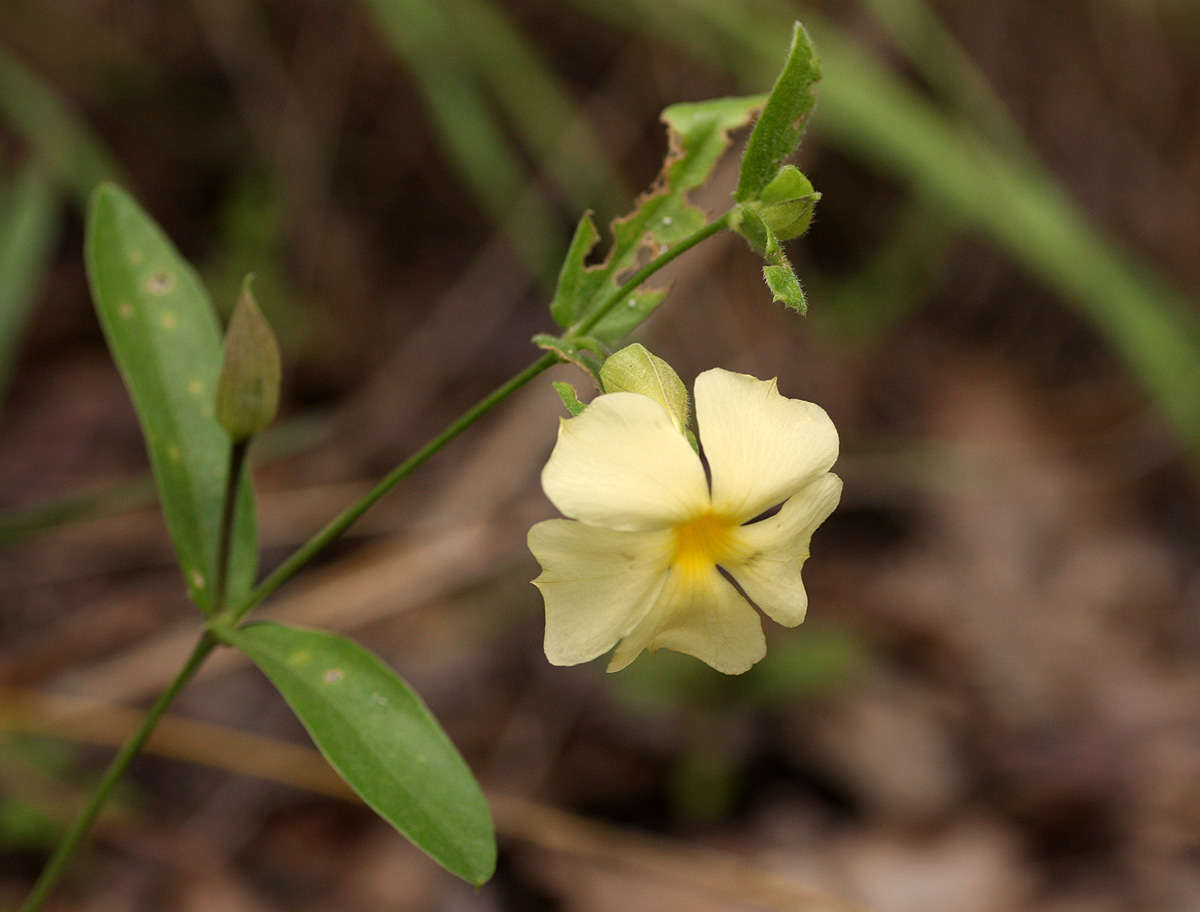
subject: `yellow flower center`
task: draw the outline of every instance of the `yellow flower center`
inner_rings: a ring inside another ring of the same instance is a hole
[[[686,580],[699,580],[715,565],[726,562],[735,557],[737,549],[733,531],[739,524],[710,512],[706,512],[675,528],[674,554],[672,560],[672,567],[682,574]]]

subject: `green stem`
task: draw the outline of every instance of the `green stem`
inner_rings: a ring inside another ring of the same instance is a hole
[[[90,829],[101,808],[112,790],[139,752],[160,718],[218,643],[206,632],[200,639],[187,661],[144,716],[138,728],[124,744],[112,761],[85,806],[70,826],[19,912],[34,912],[40,908],[58,881],[71,857]]]
[[[249,439],[234,441],[230,449],[229,467],[220,523],[218,544],[213,614],[218,616],[226,604],[230,557],[230,544],[232,539],[236,513],[236,506],[249,444]]]
[[[479,401],[412,456],[394,469],[361,499],[346,509],[299,548],[247,595],[232,612],[226,623],[234,624],[284,584],[307,563],[344,533],[351,525],[401,481],[500,402],[557,362],[558,356],[549,352]]]
[[[729,222],[734,210],[731,209],[718,218],[689,235],[648,263],[639,270],[586,318],[568,329],[563,335],[564,339],[585,334],[592,329],[609,313],[650,277],[676,258],[708,238],[729,227]]]

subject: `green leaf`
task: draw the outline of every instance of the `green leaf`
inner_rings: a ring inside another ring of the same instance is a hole
[[[794,152],[799,143],[808,117],[815,103],[815,85],[821,76],[820,65],[806,31],[797,21],[793,26],[792,42],[786,62],[770,94],[748,141],[734,198],[740,202],[754,201],[775,178],[786,158]]]
[[[755,110],[763,103],[763,95],[673,105],[663,112],[662,119],[668,127],[669,149],[659,176],[652,188],[639,198],[633,211],[611,223],[613,243],[604,262],[588,268],[584,263],[599,236],[588,214],[581,219],[561,271],[551,310],[555,320],[567,330],[591,317],[613,297],[627,273],[637,268],[641,259],[654,256],[706,224],[707,214],[689,202],[686,194],[707,182],[717,161],[730,144],[729,132],[748,124]],[[602,318],[592,332],[603,344],[612,347],[640,324],[659,305],[667,293],[665,289],[642,289],[633,293]]]
[[[221,362],[220,334],[208,298],[191,267],[181,258],[164,234],[128,195],[112,184],[101,184],[91,198],[85,242],[87,270],[96,310],[112,355],[128,389],[141,424],[165,517],[191,598],[206,611],[212,609],[218,530],[229,466],[230,440],[213,416],[214,393]],[[231,553],[229,592],[233,599],[249,591],[255,571],[256,540],[252,491],[248,472],[239,494]]]
[[[453,874],[479,885],[493,874],[496,858],[495,838],[488,803],[460,754],[416,693],[377,657],[344,637],[268,623],[254,623],[231,633],[231,644],[246,653],[278,689],[307,730],[320,751],[365,803]]]
[[[0,396],[5,389],[16,359],[16,352],[27,325],[34,301],[37,284],[48,265],[59,223],[56,195],[48,182],[32,168],[28,168],[5,191],[0,200]]]
[[[577,311],[581,301],[581,284],[584,272],[584,262],[589,252],[600,238],[589,210],[580,219],[559,273],[556,290],[550,306],[551,316],[557,324],[565,329],[578,320],[581,316]]]
[[[579,401],[576,391],[571,384],[564,382],[552,381],[552,386],[562,401],[564,406],[573,418],[583,412],[586,407],[585,404]]]
[[[663,405],[677,428],[682,433],[687,424],[689,409],[689,400],[687,388],[671,366],[639,343],[634,343],[613,354],[603,364],[600,375],[605,392],[630,392],[651,398]]]
[[[806,299],[802,287],[773,230],[763,219],[756,208],[752,207],[742,206],[733,222],[735,230],[745,238],[750,246],[766,260],[767,264],[763,268],[763,275],[775,301],[782,301],[788,308],[803,314],[807,311]]]
[[[668,288],[652,288],[634,292],[605,315],[591,332],[593,336],[610,349],[616,345],[645,320],[662,302],[668,293]]]

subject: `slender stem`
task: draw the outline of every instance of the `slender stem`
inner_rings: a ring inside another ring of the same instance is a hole
[[[235,522],[237,501],[248,450],[249,439],[234,441],[230,449],[229,467],[219,529],[213,614],[218,615],[224,608],[226,603],[230,558],[230,546]]]
[[[189,658],[144,716],[138,728],[124,744],[112,761],[84,807],[63,837],[19,912],[34,912],[40,908],[55,886],[74,852],[87,834],[111,791],[139,752],[160,718],[218,643],[206,632],[199,640]]]
[[[564,338],[585,334],[593,328],[610,312],[651,276],[680,255],[715,234],[729,227],[729,221],[733,212],[732,208],[717,219],[687,236],[641,268],[594,311],[586,318],[570,328],[564,334]]]
[[[344,533],[353,523],[400,482],[447,444],[508,396],[559,361],[558,355],[547,353],[479,401],[408,459],[396,467],[361,499],[346,509],[299,548],[247,595],[232,611],[229,623],[235,623],[284,584],[307,563]]]

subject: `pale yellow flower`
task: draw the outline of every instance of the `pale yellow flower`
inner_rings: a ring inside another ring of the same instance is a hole
[[[764,656],[766,648],[760,618],[746,597],[777,622],[790,628],[803,620],[808,602],[800,575],[814,530],[837,506],[842,481],[829,471],[838,456],[838,433],[820,406],[780,396],[775,382],[714,368],[701,374],[695,382],[695,408],[701,444],[711,475],[661,404],[646,396],[625,392],[600,395],[577,417],[561,421],[556,445],[541,477],[546,495],[567,518],[544,521],[531,528],[527,543],[544,570],[534,582],[544,596],[546,612],[545,651],[551,664],[570,665],[590,661],[617,645],[607,670],[623,670],[645,649],[667,648],[690,654],[727,674],[741,674]],[[781,503],[778,513],[755,522],[750,521]]]

